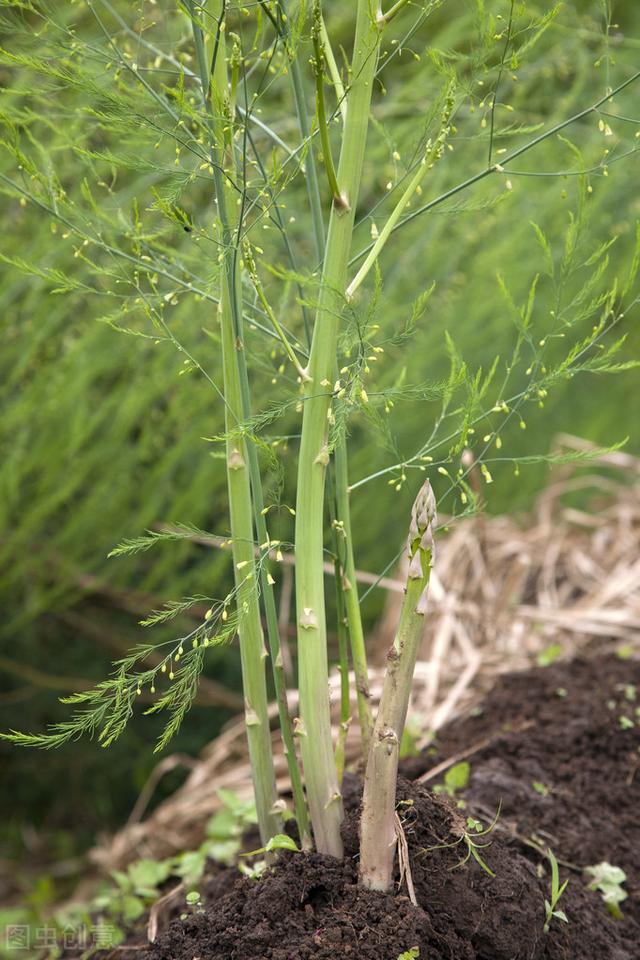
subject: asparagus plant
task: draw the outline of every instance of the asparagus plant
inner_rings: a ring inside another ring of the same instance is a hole
[[[282,830],[281,803],[277,799],[268,708],[268,681],[272,675],[301,843],[323,853],[342,857],[340,791],[350,704],[347,633],[354,675],[365,778],[361,834],[360,877],[365,886],[384,891],[392,885],[395,853],[395,795],[399,750],[425,618],[436,517],[435,499],[429,480],[424,481],[413,506],[406,549],[409,566],[398,630],[389,652],[380,706],[373,722],[356,571],[349,496],[354,487],[384,475],[400,491],[410,469],[418,476],[439,453],[438,470],[465,510],[474,507],[466,466],[448,471],[482,422],[520,420],[524,403],[543,404],[547,389],[577,371],[614,369],[615,346],[599,354],[600,341],[621,317],[640,260],[637,256],[626,284],[601,289],[608,244],[588,254],[580,265],[590,271],[583,290],[561,312],[562,338],[576,321],[591,320],[592,333],[574,342],[564,358],[546,367],[545,340],[536,342],[530,331],[538,281],[534,277],[525,306],[518,308],[504,289],[517,331],[512,359],[497,383],[497,359],[488,372],[470,374],[449,337],[450,374],[418,395],[442,405],[430,435],[413,454],[350,486],[345,406],[371,410],[365,388],[344,361],[340,336],[362,304],[364,284],[397,231],[421,214],[488,177],[506,178],[505,166],[527,150],[597,110],[640,75],[625,80],[594,103],[493,162],[495,91],[491,105],[489,165],[415,209],[425,176],[446,153],[461,95],[445,58],[434,58],[445,81],[389,214],[380,231],[371,220],[371,244],[354,250],[358,206],[382,44],[389,24],[413,5],[397,0],[384,12],[379,2],[359,0],[344,10],[353,50],[340,68],[319,0],[289,9],[283,0],[259,0],[258,5],[230,4],[223,0],[184,0],[181,17],[191,32],[192,48],[167,51],[132,29],[107,0],[99,1],[154,65],[168,64],[178,77],[175,88],[154,87],[146,72],[121,53],[93,3],[91,12],[133,93],[130,99],[100,99],[103,114],[111,108],[117,124],[132,111],[157,137],[158,118],[140,115],[136,98],[142,90],[175,138],[177,154],[186,149],[197,164],[184,182],[203,180],[215,201],[212,226],[198,237],[209,252],[206,275],[197,286],[188,268],[151,231],[119,247],[97,230],[89,235],[60,190],[50,202],[53,180],[49,168],[41,179],[18,148],[15,157],[37,184],[29,194],[22,177],[10,182],[11,191],[108,256],[107,276],[113,259],[130,269],[135,304],[142,302],[157,329],[217,388],[224,404],[224,443],[234,587],[223,602],[211,607],[202,623],[159,658],[154,645],[142,646],[117,664],[113,678],[71,699],[78,712],[47,735],[9,734],[13,741],[46,747],[63,743],[82,733],[97,733],[105,746],[121,733],[144,686],[154,695],[156,679],[170,681],[150,710],[168,708],[172,716],[160,746],[174,733],[194,697],[206,646],[239,636],[247,736],[262,845]],[[294,382],[294,402],[302,411],[297,467],[295,523],[296,616],[299,716],[291,723],[271,572],[274,547],[267,523],[249,340],[256,329],[278,347]],[[198,297],[198,309],[216,303],[222,378],[221,390],[180,342],[163,316],[162,280]],[[341,672],[341,734],[334,748],[331,720],[324,573],[327,500],[331,520]],[[255,108],[260,96],[267,95],[276,50],[288,74],[300,144],[293,150]],[[304,170],[312,242],[299,253],[285,222],[280,197],[297,171]],[[560,305],[575,268],[579,219],[569,224],[559,279],[554,278],[551,248],[540,228],[536,228]],[[286,270],[260,254],[258,226],[276,227],[289,265]],[[183,527],[126,542],[118,553],[142,551],[162,539],[201,536],[202,532]],[[484,459],[493,444],[499,450],[499,427],[491,426],[478,455],[484,481],[492,480]],[[525,349],[530,353],[525,385],[506,391]],[[157,206],[168,219],[186,227],[185,213],[158,195]],[[274,148],[274,176],[267,175],[265,147],[254,144],[254,129]],[[285,319],[295,288],[301,335]],[[80,83],[70,64],[56,76],[59,82]],[[299,268],[310,246],[316,254],[317,270]],[[513,36],[509,25],[498,74],[499,83]],[[421,5],[416,30],[439,3]],[[249,41],[242,26],[255,15],[258,29]],[[395,394],[392,388],[378,392],[388,412]],[[414,321],[427,303],[430,288],[414,307]],[[549,22],[543,16],[535,28],[541,36]],[[334,109],[327,108],[326,87],[335,99]],[[349,281],[350,266],[363,262]],[[339,139],[338,163],[332,158]]]

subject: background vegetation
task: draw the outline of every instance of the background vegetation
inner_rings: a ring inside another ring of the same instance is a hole
[[[207,214],[213,203],[189,153],[172,135],[135,115],[135,88],[126,81],[159,17],[173,57],[189,69],[191,52],[189,25],[174,4],[99,2],[91,4],[2,3],[3,150],[0,156],[4,281],[0,288],[1,355],[0,624],[0,725],[37,729],[65,714],[56,698],[104,677],[114,656],[140,640],[138,621],[168,598],[223,596],[231,584],[226,552],[184,541],[116,561],[106,556],[119,540],[175,521],[226,534],[226,491],[218,447],[204,440],[222,432],[222,409],[210,384],[220,376]],[[558,320],[596,270],[589,255],[612,240],[602,282],[627,275],[640,208],[636,133],[633,88],[522,156],[506,173],[489,176],[406,225],[382,258],[382,282],[373,317],[386,349],[366,390],[398,390],[382,431],[364,413],[353,421],[350,473],[355,483],[406,459],[425,442],[439,406],[405,385],[446,378],[451,354],[445,330],[474,369],[511,354],[515,335],[513,311],[498,274],[516,305],[525,303],[535,274],[540,274],[534,317],[536,342],[563,332]],[[427,22],[388,50],[376,102],[376,126],[368,147],[363,210],[384,193],[396,200],[424,129],[422,118],[435,116],[446,65],[454,65],[465,94],[454,114],[455,138],[423,187],[425,203],[486,167],[491,131],[491,98],[499,77],[493,148],[494,159],[593,103],[632,74],[640,45],[640,12],[630,3],[516,4],[510,50],[521,50],[515,61],[503,55],[511,3],[449,2],[435,8]],[[30,869],[40,858],[72,856],[126,816],[155,761],[150,750],[161,721],[138,719],[108,755],[83,742],[44,756],[0,745],[4,779],[2,828],[8,856]],[[501,426],[501,446],[482,494],[490,511],[525,509],[545,479],[545,462],[518,469],[500,458],[547,452],[555,429],[567,429],[606,446],[628,437],[629,450],[640,449],[640,409],[630,373],[565,381],[527,407],[525,431],[516,417]],[[415,491],[400,468],[356,487],[353,520],[359,564],[378,573],[393,559]],[[239,705],[237,651],[227,648],[208,659],[208,685],[173,748],[197,752]],[[277,464],[269,460],[274,535],[290,539],[294,493],[287,470],[290,418],[278,424]],[[297,137],[291,106],[267,87],[260,115],[284,143]],[[265,402],[288,377],[280,354],[255,338],[252,361],[261,367]],[[136,265],[152,252],[160,280],[159,303],[137,302],[130,289]],[[545,251],[531,221],[549,238],[554,263],[566,261],[569,218],[577,225],[571,267],[558,283],[546,275]],[[303,177],[288,186],[286,218],[297,237],[307,236]],[[638,357],[637,308],[627,311],[603,346],[626,333],[618,361]],[[119,69],[131,113],[120,117],[108,91]],[[357,246],[365,247],[386,216],[381,208],[379,223],[362,222]],[[433,292],[412,331],[412,303],[434,283]],[[384,598],[374,590],[365,601],[366,621],[373,623]],[[160,55],[154,71],[167,70],[167,103],[182,95]],[[277,225],[266,220],[264,244],[281,245]],[[338,37],[342,7],[335,1],[326,7]],[[561,355],[562,341],[550,339],[547,360]],[[129,65],[119,63],[113,40]]]

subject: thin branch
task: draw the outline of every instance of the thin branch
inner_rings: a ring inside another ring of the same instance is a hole
[[[321,42],[324,54],[334,88],[343,123],[346,121],[346,117],[347,107],[344,87],[339,70],[331,44],[324,18],[321,14],[320,20]]]
[[[594,112],[604,103],[610,100],[640,78],[640,70],[588,107],[555,125],[521,147],[516,149],[501,160],[500,164],[487,167],[451,188],[408,215],[393,227],[392,234],[413,220],[494,173],[501,173],[506,165],[547,139],[565,129],[572,124]],[[349,265],[353,265],[368,254],[375,244],[371,242],[350,260]]]
[[[451,87],[447,94],[443,112],[441,128],[435,143],[427,142],[425,153],[418,165],[405,190],[378,236],[364,263],[347,288],[346,293],[347,300],[351,300],[358,289],[379,257],[385,245],[407,205],[428,171],[432,169],[442,155],[450,127],[450,119],[453,107],[453,96]]]
[[[243,247],[245,265],[249,273],[257,295],[267,316],[271,322],[278,336],[289,359],[295,368],[298,375],[303,382],[309,382],[310,378],[306,368],[302,367],[277,318],[266,297],[260,280],[258,276],[255,262],[249,242],[245,240]]]
[[[389,24],[412,0],[397,0],[397,2],[385,13],[379,18],[384,24]]]
[[[503,72],[511,38],[515,0],[511,0],[509,19],[507,29],[506,38],[495,86],[492,97],[492,104],[490,118],[489,151],[488,149],[488,165],[491,166],[493,149],[496,100]]]
[[[316,89],[316,103],[318,127],[327,179],[334,203],[338,205],[344,202],[341,197],[336,171],[333,160],[329,135],[329,128],[326,115],[324,92],[324,73],[323,69],[324,53],[322,39],[322,20],[319,1],[315,0],[313,14],[313,20],[312,37],[315,55],[314,62],[314,69]]]

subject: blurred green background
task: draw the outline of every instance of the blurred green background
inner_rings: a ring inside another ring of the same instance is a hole
[[[209,382],[169,342],[157,342],[125,289],[133,269],[93,243],[83,246],[82,231],[100,231],[108,243],[180,275],[182,286],[161,288],[171,329],[215,381],[219,373],[214,304],[183,289],[190,281],[207,295],[216,279],[205,235],[213,210],[208,180],[186,176],[193,165],[187,155],[175,155],[175,140],[128,116],[109,133],[109,90],[129,81],[114,78],[112,38],[131,61],[148,55],[136,38],[143,36],[189,63],[190,31],[176,4],[96,3],[97,21],[85,4],[3,4],[1,67],[5,148],[0,154],[3,280],[0,286],[1,370],[0,591],[0,728],[38,730],[67,715],[57,698],[105,678],[112,660],[141,639],[140,619],[165,601],[193,595],[224,596],[232,577],[227,554],[201,545],[170,543],[132,558],[107,560],[107,553],[123,538],[176,520],[227,535],[224,474],[216,447],[202,440],[222,430],[222,408]],[[566,142],[554,136],[516,160],[504,176],[490,176],[399,230],[382,258],[382,289],[375,317],[387,339],[404,327],[415,298],[435,281],[435,289],[411,339],[386,351],[376,381],[387,387],[441,379],[449,373],[445,330],[474,369],[511,354],[515,330],[495,274],[501,273],[517,305],[524,303],[535,273],[544,273],[544,257],[530,222],[540,225],[560,261],[570,217],[580,206],[580,169],[590,169],[581,234],[585,261],[598,244],[615,238],[602,282],[623,281],[631,262],[640,207],[636,85],[602,108],[615,117],[591,114],[562,132],[583,153],[581,161]],[[370,242],[372,222],[366,215],[400,177],[444,83],[442,65],[455,68],[460,86],[452,148],[424,181],[425,203],[484,168],[487,161],[491,95],[500,72],[495,149],[513,149],[587,106],[634,73],[640,48],[640,9],[635,3],[566,3],[541,31],[535,28],[552,4],[515,4],[512,46],[523,54],[500,69],[510,2],[483,4],[450,0],[402,43],[421,5],[413,4],[394,27],[397,51],[380,73],[355,250]],[[22,751],[0,742],[2,894],[11,898],[30,888],[34,874],[50,876],[47,895],[63,892],[82,863],[76,859],[100,835],[124,822],[157,759],[151,752],[163,718],[135,716],[125,737],[107,752],[86,741],[49,753]],[[555,432],[566,430],[605,446],[629,436],[627,449],[640,453],[640,410],[636,374],[631,370],[614,377],[596,375],[558,383],[541,409],[532,404],[524,432],[515,420],[503,427],[503,452],[509,456],[548,452]],[[357,566],[379,573],[400,546],[413,487],[408,481],[397,494],[386,476],[353,492]],[[390,452],[364,416],[356,416],[350,429],[351,475],[354,482],[416,451],[428,436],[438,406],[421,398],[397,402],[387,419],[397,453]],[[237,650],[217,650],[208,660],[208,684],[170,749],[196,753],[240,707]],[[547,464],[523,468],[497,463],[483,495],[490,512],[525,511],[546,481]],[[293,147],[298,141],[286,79],[280,76],[265,96],[262,116]],[[311,262],[303,176],[287,185],[287,212],[305,267]],[[279,363],[257,338],[249,343],[263,409]],[[536,338],[548,334],[557,292],[545,277],[539,284],[533,319]],[[193,221],[193,231],[161,218],[156,191],[168,197],[183,170],[178,202]],[[347,6],[333,0],[325,5],[336,51],[348,40]],[[616,335],[627,334],[620,360],[638,357],[637,307],[617,323]],[[282,503],[293,503],[295,439],[279,452],[283,475]],[[286,540],[292,536],[292,518],[281,510],[274,514],[273,531]],[[368,625],[378,616],[385,596],[374,590],[364,604]],[[150,106],[132,84],[121,94],[143,114]],[[593,271],[587,264],[566,281],[574,293]],[[65,83],[64,71],[82,67],[91,83]],[[278,263],[282,247],[276,231],[264,238]],[[181,780],[177,772],[164,779],[155,803]],[[591,321],[570,332],[570,343],[589,332]],[[379,229],[390,208],[387,203],[372,216]],[[22,195],[45,197],[53,215]],[[147,336],[122,336],[119,325]],[[275,496],[278,476],[267,472]]]

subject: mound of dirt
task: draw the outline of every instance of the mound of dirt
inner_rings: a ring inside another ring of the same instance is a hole
[[[637,960],[640,955],[640,737],[640,663],[608,657],[577,661],[502,677],[479,712],[442,731],[437,744],[406,765],[398,786],[398,803],[408,847],[416,904],[410,902],[405,884],[393,894],[376,894],[357,886],[358,786],[352,779],[348,785],[344,833],[346,856],[342,862],[317,855],[285,854],[277,866],[256,882],[230,871],[217,876],[205,894],[205,911],[173,921],[166,933],[142,955],[145,960],[297,960],[351,957],[361,960],[394,960],[414,946],[421,960]],[[605,861],[625,871],[623,918],[614,920],[599,893],[591,890],[585,868]],[[559,904],[569,922],[554,918],[546,934],[544,901],[550,896],[549,847],[569,884]],[[468,785],[453,798],[430,789],[443,779],[445,765],[464,759],[471,765]],[[488,834],[479,837],[468,816],[489,826],[499,808],[499,818]],[[483,863],[468,855],[475,835]]]

